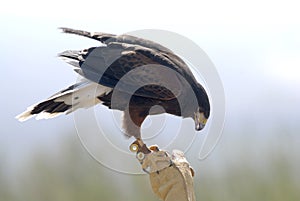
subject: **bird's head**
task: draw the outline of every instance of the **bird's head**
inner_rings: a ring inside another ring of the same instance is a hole
[[[195,130],[199,131],[203,129],[205,126],[208,119],[210,115],[210,104],[208,96],[204,88],[198,83],[197,84],[194,88],[194,91],[197,97],[198,105],[198,106],[194,108],[193,116],[194,118],[195,126]]]
[[[199,131],[203,129],[205,127],[209,114],[209,113],[204,111],[201,107],[198,107],[196,112],[194,114],[195,130]]]

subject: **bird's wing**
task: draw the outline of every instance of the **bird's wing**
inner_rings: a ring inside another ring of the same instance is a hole
[[[73,34],[85,37],[99,41],[102,43],[104,43],[106,40],[113,39],[117,36],[113,34],[111,34],[100,32],[88,32],[86,31],[73,29],[69,28],[62,27],[59,29],[61,29],[63,33]]]
[[[188,82],[189,84],[196,83],[196,80],[186,63],[178,56],[169,49],[153,41],[125,34],[121,35],[117,35],[99,32],[90,32],[68,28],[61,28],[64,33],[74,34],[93,39],[99,41],[105,45],[105,47],[91,48],[82,53],[83,58],[75,55],[80,61],[80,63],[72,61],[67,62],[76,67],[74,70],[83,76],[82,69],[85,73],[84,76],[91,80],[110,87],[114,87],[117,83],[121,84],[120,80],[123,75],[130,71],[130,70],[139,66],[150,64],[156,64],[165,66],[181,77],[181,85]],[[157,95],[170,99],[174,98],[174,95],[179,95],[178,87],[174,86],[170,86],[173,90],[173,94],[163,95],[163,92],[167,93],[171,90],[164,90],[165,83],[156,82],[155,87],[154,85],[145,87],[147,91],[140,90],[143,95],[157,98]],[[160,80],[153,77],[156,73],[144,75],[143,72],[139,72],[137,77],[143,76],[148,78],[148,81]],[[163,80],[168,81],[167,76],[173,73],[159,72],[165,74],[165,75]],[[167,83],[176,83],[176,77],[175,79]],[[69,53],[74,56],[75,51],[66,53],[70,55]],[[129,87],[129,83],[124,83],[124,87]],[[162,77],[160,73],[157,78]],[[101,81],[99,82],[99,76],[101,76]],[[186,80],[182,82],[182,77]],[[134,79],[133,74],[130,78]],[[133,61],[135,65],[131,65]],[[115,65],[117,62],[120,65]],[[108,66],[113,63],[114,65]],[[152,92],[156,94],[155,96]],[[102,76],[105,73],[105,76]]]
[[[175,98],[180,95],[182,90],[186,72],[185,68],[176,60],[172,59],[175,54],[161,52],[153,49],[137,45],[115,42],[111,42],[105,46],[95,47],[80,51],[67,51],[60,54],[59,56],[70,61],[67,62],[76,67],[76,72],[78,72],[86,78],[105,86],[110,87],[133,94],[144,97],[167,100]]]
[[[125,34],[120,35],[116,35],[107,33],[99,32],[91,32],[80,30],[62,27],[60,28],[64,34],[65,33],[69,34],[73,34],[85,37],[99,41],[102,43],[107,44],[114,42],[138,45],[160,51],[167,52],[172,52],[171,50],[153,41],[133,36]]]
[[[153,54],[153,50],[154,52],[158,52],[161,54],[156,59],[160,60],[164,58],[166,58],[171,61],[172,61],[174,66],[173,67],[179,66],[181,67],[176,69],[179,70],[181,74],[189,79],[196,81],[191,71],[184,61],[178,56],[169,49],[160,44],[153,41],[125,34],[119,35],[112,34],[100,32],[91,32],[80,30],[73,29],[69,28],[60,28],[64,33],[73,34],[89,38],[94,39],[101,42],[102,43],[107,45],[115,43],[130,45],[133,45],[140,48],[138,48],[141,54]]]

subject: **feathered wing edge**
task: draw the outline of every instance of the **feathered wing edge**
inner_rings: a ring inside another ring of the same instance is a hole
[[[64,33],[73,34],[85,37],[99,41],[102,43],[103,43],[107,40],[116,37],[116,35],[107,33],[97,32],[90,32],[79,30],[63,27],[58,28]]]

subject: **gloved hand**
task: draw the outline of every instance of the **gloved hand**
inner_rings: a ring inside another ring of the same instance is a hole
[[[159,150],[158,146],[151,146],[145,152],[145,147],[141,148],[137,143],[136,146],[136,156],[142,166],[142,169],[149,174],[151,184],[153,191],[161,200],[168,201],[195,201],[195,197],[193,185],[193,178],[194,172],[185,158],[183,152],[178,150],[174,150],[171,156],[165,151]]]

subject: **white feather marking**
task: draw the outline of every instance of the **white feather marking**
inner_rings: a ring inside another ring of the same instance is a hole
[[[68,105],[71,105],[76,106],[79,108],[87,108],[96,104],[100,103],[99,99],[96,97],[109,93],[112,89],[108,87],[103,86],[93,82],[89,82],[89,83],[83,86],[79,86],[79,89],[75,89],[68,91],[67,91],[62,94],[57,94],[54,101],[57,102],[63,102]]]
[[[34,106],[31,106],[27,108],[26,111],[25,111],[22,113],[16,116],[15,118],[22,122],[27,120],[33,117],[31,114],[32,109],[33,111]]]
[[[52,113],[45,112],[42,112],[42,113],[37,114],[35,119],[37,120],[44,119],[48,119],[56,117],[64,113],[60,112]]]
[[[83,82],[78,84],[74,89],[67,90],[62,93],[60,92],[55,94],[46,100],[44,101],[52,100],[55,102],[63,102],[67,105],[72,105],[72,107],[66,111],[62,112],[56,112],[52,113],[44,111],[36,115],[36,120],[43,119],[47,119],[56,117],[63,113],[68,114],[80,108],[88,108],[93,106],[101,102],[97,97],[105,95],[112,91],[112,88],[106,87],[90,81],[84,80]],[[25,121],[29,119],[35,115],[31,114],[32,110],[40,103],[35,104],[35,105],[28,107],[26,111],[15,117],[20,121]]]

